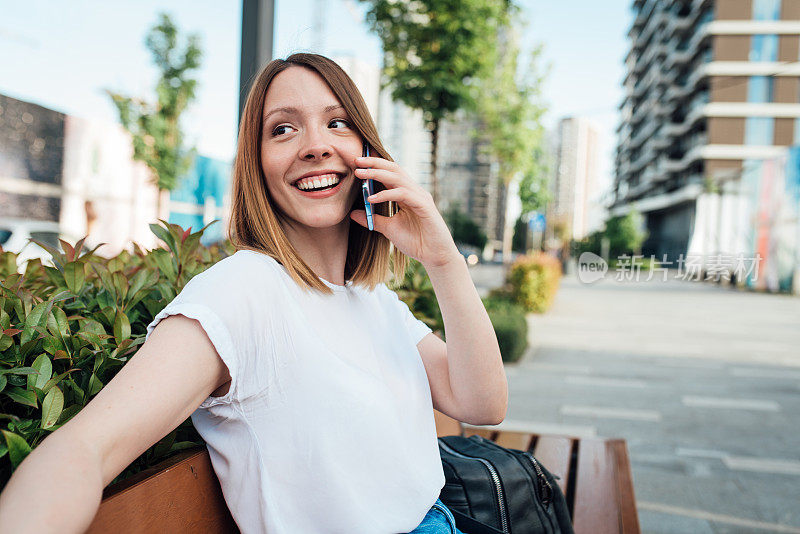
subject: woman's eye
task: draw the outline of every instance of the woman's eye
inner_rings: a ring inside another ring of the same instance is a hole
[[[280,131],[282,130],[290,127],[287,125],[279,125],[273,130],[272,135],[275,136],[280,135],[285,132]]]
[[[346,121],[342,119],[336,119],[330,122],[332,123],[329,124],[341,123],[345,125],[345,127],[348,127],[349,129],[350,125],[349,122]]]

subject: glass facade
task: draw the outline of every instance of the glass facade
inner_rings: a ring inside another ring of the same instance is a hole
[[[780,20],[780,14],[781,0],[753,0],[753,20],[771,21]]]
[[[745,145],[757,145],[761,146],[773,144],[774,132],[774,117],[747,117],[745,124]]]
[[[763,34],[752,35],[749,57],[749,61],[756,61],[773,62],[777,61],[778,55],[778,35],[771,34],[767,35]]]
[[[749,80],[748,87],[747,101],[751,103],[768,103],[772,101],[773,95],[773,86],[774,78],[770,76],[751,76]]]

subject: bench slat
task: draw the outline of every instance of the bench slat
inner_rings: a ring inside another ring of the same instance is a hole
[[[488,428],[478,427],[474,427],[466,426],[464,429],[464,436],[468,437],[472,435],[479,435],[487,439],[491,440],[496,431]]]
[[[434,418],[438,437],[453,435],[461,435],[462,431],[461,424],[456,420],[434,409]]]
[[[620,499],[620,512],[621,532],[624,534],[636,534],[640,533],[640,527],[635,503],[636,503],[630,463],[627,446],[624,440],[619,439],[615,439],[610,442],[616,457],[618,492]]]
[[[500,446],[529,452],[535,435],[526,432],[500,431],[497,437],[494,441]]]
[[[578,454],[573,523],[576,534],[596,534],[617,533],[621,531],[619,516],[618,489],[616,467],[616,456],[610,442],[594,439],[581,439],[578,445]]]
[[[540,436],[537,441],[534,452],[534,456],[552,473],[561,478],[557,482],[564,495],[566,495],[569,478],[569,469],[573,442],[572,438],[556,436]]]

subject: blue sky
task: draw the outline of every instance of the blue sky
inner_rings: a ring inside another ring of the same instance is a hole
[[[230,161],[235,145],[239,64],[241,1],[232,0],[194,0],[105,2],[97,0],[76,0],[69,2],[30,0],[23,3],[0,0],[3,16],[0,20],[0,92],[77,116],[117,122],[116,111],[101,90],[105,88],[146,97],[151,94],[157,74],[144,44],[144,36],[162,10],[170,13],[183,33],[200,33],[204,52],[197,100],[190,109],[185,123],[191,139],[203,154]],[[627,47],[625,35],[630,24],[630,0],[524,0],[519,2],[529,23],[522,40],[527,48],[539,43],[544,45],[543,61],[551,66],[542,94],[550,109],[544,121],[548,128],[564,115],[586,115],[598,123],[606,137],[602,170],[606,183],[610,180],[613,131],[617,121],[616,108],[622,97],[623,57]],[[322,52],[331,55],[354,55],[377,65],[381,63],[380,41],[363,24],[364,5],[352,0],[327,0],[324,14],[325,26]],[[299,50],[311,50],[318,44],[313,27],[314,0],[276,0],[275,56],[282,57]]]

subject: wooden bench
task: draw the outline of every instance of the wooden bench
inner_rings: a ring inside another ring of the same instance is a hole
[[[540,435],[524,432],[500,431],[490,428],[465,425],[435,410],[437,432],[439,436],[452,435],[468,436],[477,434],[492,440],[501,446],[531,452],[550,471],[559,477],[558,483],[567,501],[576,534],[638,534],[640,530],[635,501],[631,468],[625,441],[620,439],[592,439],[553,435]]]
[[[560,477],[558,483],[567,499],[576,534],[599,534],[612,533],[635,534],[640,532],[627,447],[623,440],[581,439],[567,436],[539,435],[521,432],[499,431],[489,428],[463,425],[439,412],[435,412],[438,436],[479,434],[503,446],[532,452],[551,472]],[[87,534],[119,533],[160,534],[164,532],[194,534],[231,534],[239,532],[227,507],[205,447],[181,452],[154,467],[106,488],[97,514]]]

